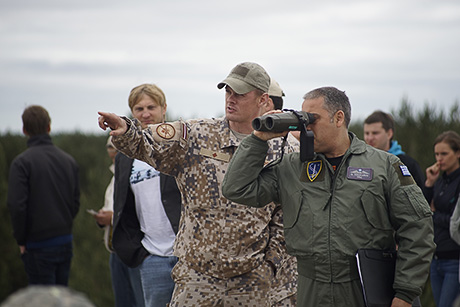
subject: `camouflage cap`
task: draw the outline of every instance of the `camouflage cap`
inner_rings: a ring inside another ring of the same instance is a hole
[[[271,79],[270,85],[268,91],[268,95],[271,96],[280,97],[285,96],[284,92],[283,91],[279,85],[278,82],[273,79]]]
[[[232,70],[225,80],[224,80],[217,85],[218,88],[221,89],[226,85],[230,86],[237,94],[245,94],[256,89],[258,89],[264,92],[268,92],[268,90],[270,83],[270,78],[264,68],[258,64],[250,62],[239,63],[236,67],[235,66]]]

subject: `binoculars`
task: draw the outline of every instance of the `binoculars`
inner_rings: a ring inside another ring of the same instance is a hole
[[[289,110],[288,112],[282,113],[276,113],[264,115],[256,118],[252,121],[252,127],[258,131],[273,132],[296,131],[301,131],[305,127],[315,121],[315,116],[311,113],[301,111],[297,111]]]
[[[307,130],[307,126],[315,121],[316,118],[314,114],[301,111],[299,111],[284,109],[285,113],[276,113],[264,115],[256,118],[252,121],[252,126],[254,130],[266,132],[300,131],[300,160],[304,162],[314,157],[314,137],[313,132]]]

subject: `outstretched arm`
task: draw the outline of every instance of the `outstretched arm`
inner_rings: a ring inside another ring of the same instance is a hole
[[[121,135],[125,133],[126,132],[128,127],[126,121],[121,118],[121,117],[113,113],[103,112],[98,112],[99,115],[98,122],[100,128],[105,131],[108,127],[112,130],[109,135],[116,136]]]

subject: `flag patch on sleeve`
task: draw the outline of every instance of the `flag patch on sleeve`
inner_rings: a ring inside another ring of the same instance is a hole
[[[401,172],[403,176],[411,176],[411,174],[409,170],[406,165],[402,165],[398,166],[400,167]]]

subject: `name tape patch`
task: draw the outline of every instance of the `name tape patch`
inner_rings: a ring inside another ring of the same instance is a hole
[[[353,180],[366,181],[371,181],[373,177],[373,172],[372,168],[351,167],[348,167],[347,172],[347,179]]]
[[[205,148],[201,148],[200,151],[200,155],[218,160],[225,162],[229,162],[231,158],[230,154],[221,152],[213,151]]]

